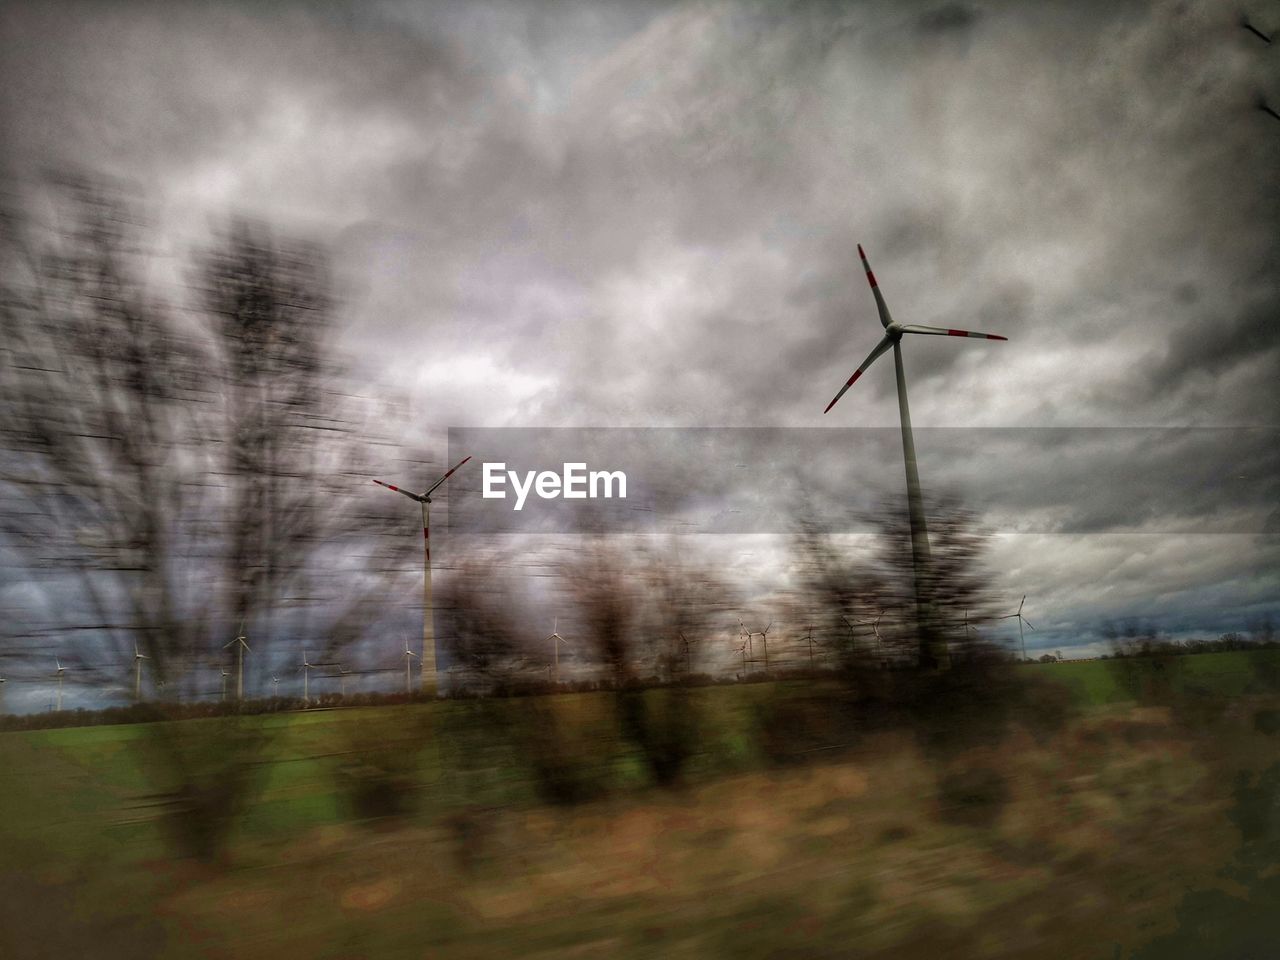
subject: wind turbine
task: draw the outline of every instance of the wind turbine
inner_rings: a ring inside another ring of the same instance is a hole
[[[692,676],[692,668],[691,645],[694,641],[690,641],[685,634],[681,631],[678,635],[684,647],[686,655],[686,676]]]
[[[917,623],[921,629],[921,666],[946,667],[947,655],[945,641],[933,638],[929,614],[930,607],[926,582],[929,559],[929,544],[909,412],[906,382],[902,359],[901,341],[904,334],[937,335],[1004,341],[1008,338],[999,335],[956,329],[916,325],[902,325],[894,322],[860,243],[858,249],[885,333],[881,340],[828,404],[824,412],[828,412],[874,361],[891,348],[894,355],[896,382],[905,465],[917,616]]]
[[[224,667],[220,669],[221,681],[221,699],[224,703],[226,699],[226,683],[229,673]]]
[[[61,664],[59,659],[55,655],[57,687],[57,702],[56,711],[60,712],[62,708],[63,675],[66,669]]]
[[[273,698],[278,699],[279,694],[278,693],[279,678],[274,676],[272,677],[273,689]]]
[[[1026,597],[1025,594],[1021,600],[1018,609],[1014,613],[995,618],[999,620],[1014,618],[1018,619],[1023,662],[1027,659],[1025,644],[1025,638],[1023,628],[1024,624],[1034,630],[1034,626],[1022,616],[1022,612]]]
[[[454,472],[471,459],[468,455],[448,471],[426,490],[424,494],[418,495],[379,480],[372,480],[377,484],[412,499],[421,505],[424,540],[424,584],[423,588],[424,612],[422,669],[422,682],[424,692],[433,697],[437,692],[437,677],[434,636],[429,531],[429,508],[432,493],[443,484]]]
[[[340,684],[341,692],[341,696],[345,701],[346,689],[346,681],[347,677],[351,672],[344,665],[339,665]]]
[[[405,660],[406,694],[410,696],[412,692],[411,681],[411,658],[417,658],[417,655],[412,652],[409,647],[408,641],[406,639],[404,654]]]
[[[135,673],[135,702],[140,702],[141,698],[140,691],[140,680],[141,662],[151,658],[146,655],[142,655],[139,651],[135,640],[135,653],[134,657]]]
[[[774,621],[770,621],[764,630],[755,632],[762,637],[764,670],[767,675],[769,667],[769,662],[767,646],[767,634],[772,628]],[[749,631],[748,636],[751,635]]]
[[[309,670],[316,667],[316,665],[310,664],[307,652],[304,647],[302,662],[302,670],[304,673],[304,706],[309,705]]]
[[[237,653],[238,659],[237,696],[238,701],[243,701],[243,661],[245,651],[251,651],[247,644],[244,632],[244,622],[243,619],[237,637],[224,646],[224,650],[234,645],[238,645]]]
[[[543,642],[551,641],[553,648],[553,679],[556,684],[560,683],[558,652],[561,643],[568,644],[566,640],[558,634],[558,617],[553,620],[553,634],[545,638]]]
[[[3,676],[0,676],[0,713],[3,713],[3,700],[4,684],[8,681]]]
[[[808,646],[810,670],[813,670],[814,654],[814,644],[815,642],[812,633],[812,626],[810,623],[807,627],[807,633],[802,639],[806,640]]]

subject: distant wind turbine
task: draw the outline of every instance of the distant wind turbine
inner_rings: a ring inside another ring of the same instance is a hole
[[[411,658],[417,658],[417,655],[412,652],[409,647],[408,641],[406,639],[404,652],[405,662],[406,695],[412,695],[411,674]]]
[[[891,348],[893,349],[907,487],[917,618],[922,633],[921,662],[923,666],[943,667],[947,665],[946,642],[932,636],[926,581],[929,562],[929,544],[909,412],[907,389],[900,344],[904,334],[937,335],[1003,341],[1008,338],[998,335],[957,329],[915,325],[900,325],[893,321],[862,247],[857,246],[885,333],[882,339],[832,399],[823,412],[828,412],[874,361]]]
[[[428,488],[424,494],[419,495],[376,479],[372,482],[408,497],[421,505],[424,540],[424,578],[423,582],[424,614],[422,668],[423,691],[433,697],[437,692],[437,674],[434,636],[431,568],[429,538],[429,508],[432,493],[443,484],[453,473],[470,460],[469,455],[454,466]]]
[[[62,666],[59,660],[55,655],[57,687],[57,702],[56,711],[60,712],[62,708],[63,696],[63,676],[66,668]]]
[[[1036,629],[1022,614],[1023,607],[1025,603],[1026,596],[1024,595],[1021,600],[1017,609],[1014,613],[995,618],[999,620],[1014,618],[1018,619],[1022,657],[1024,662],[1027,658],[1025,644],[1025,637],[1023,629],[1023,625],[1034,630]]]
[[[307,652],[304,647],[301,670],[304,672],[304,706],[309,705],[309,670],[316,667],[316,665],[310,664]]]
[[[344,665],[339,665],[340,686],[341,696],[345,700],[346,692],[346,681],[351,672]]]
[[[221,683],[221,700],[225,703],[226,697],[227,676],[229,676],[229,672],[224,667],[220,669]]]
[[[224,650],[234,645],[238,645],[237,653],[238,661],[237,690],[237,701],[243,701],[243,669],[244,655],[246,651],[252,652],[246,643],[247,638],[244,634],[244,623],[243,618],[237,637],[224,646]]]
[[[141,675],[141,665],[143,660],[150,659],[150,657],[141,654],[135,640],[135,653],[134,657],[135,673],[135,702],[141,702],[141,696],[140,683]]]
[[[697,641],[690,641],[683,632],[679,632],[678,635],[682,644],[683,644],[686,656],[686,676],[692,676],[692,665],[691,644]]]
[[[812,625],[808,624],[806,635],[802,639],[806,641],[808,646],[809,660],[810,669],[812,670],[814,662],[814,645],[815,641],[812,632]]]
[[[560,680],[559,669],[559,652],[560,644],[570,645],[558,632],[558,617],[553,620],[553,633],[549,636],[545,638],[543,642],[551,641],[553,649],[553,677],[554,683],[559,684]]]

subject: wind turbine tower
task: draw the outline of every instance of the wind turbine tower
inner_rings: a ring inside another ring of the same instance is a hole
[[[424,613],[422,665],[422,680],[423,692],[429,696],[437,695],[438,687],[434,637],[431,569],[429,538],[429,508],[432,493],[442,485],[457,470],[472,458],[468,456],[454,466],[428,488],[424,494],[419,495],[376,479],[372,482],[408,497],[421,505],[424,542],[424,563],[423,596]],[[408,658],[406,658],[406,669],[408,669]]]
[[[309,670],[317,665],[310,664],[307,652],[304,648],[302,662],[302,670],[304,673],[304,706],[309,705]]]
[[[873,362],[891,348],[893,352],[905,467],[917,618],[920,635],[920,663],[923,668],[945,668],[949,661],[945,639],[935,634],[928,588],[929,544],[908,405],[907,388],[902,358],[901,343],[904,334],[950,336],[1003,341],[1008,338],[998,335],[955,329],[916,325],[904,325],[894,322],[860,243],[858,249],[885,333],[882,339],[827,405],[824,414],[830,410]]]
[[[237,701],[243,701],[243,671],[244,653],[249,650],[244,632],[244,623],[243,619],[237,637],[224,646],[224,649],[238,644],[237,652],[238,662],[237,685]]]
[[[553,679],[555,684],[559,684],[560,680],[559,669],[559,656],[558,656],[560,645],[569,643],[563,637],[558,634],[558,617],[553,621],[553,634],[545,638],[544,643],[551,640],[553,648]]]
[[[139,650],[135,640],[135,653],[134,657],[135,673],[135,702],[141,702],[141,665],[143,660],[150,659],[147,655],[142,655]]]
[[[1022,660],[1025,662],[1027,658],[1025,643],[1024,625],[1034,630],[1034,626],[1023,616],[1022,612],[1026,597],[1025,594],[1022,598],[1016,611],[1013,613],[995,618],[1001,620],[1016,618],[1019,624],[1019,631]]]
[[[412,694],[411,673],[411,659],[418,656],[410,650],[408,641],[406,639],[404,652],[405,664],[406,695]],[[423,688],[426,689],[425,683]]]

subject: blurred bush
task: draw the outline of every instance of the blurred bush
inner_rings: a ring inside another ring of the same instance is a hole
[[[178,854],[207,862],[215,860],[224,853],[234,827],[252,801],[260,785],[261,757],[270,737],[261,724],[235,717],[206,720],[147,724],[143,736],[134,741],[141,765],[158,789],[143,801],[159,809],[166,833]]]
[[[359,722],[346,722],[338,725],[346,740],[345,749],[335,762],[332,771],[334,785],[352,818],[372,824],[408,816],[416,810],[422,786],[421,775],[424,751],[431,738],[431,714],[427,711],[402,707],[394,711],[383,711],[362,717]]]
[[[941,818],[944,822],[978,828],[989,828],[996,822],[1011,796],[1008,779],[1001,771],[989,766],[974,766],[942,771],[938,778],[937,796]]]

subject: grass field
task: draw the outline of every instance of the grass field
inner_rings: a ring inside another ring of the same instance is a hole
[[[1086,710],[1047,739],[1015,728],[998,741],[975,742],[945,757],[926,753],[909,730],[880,730],[809,764],[772,768],[757,747],[752,718],[780,684],[698,688],[698,752],[680,789],[648,788],[642,761],[615,733],[606,694],[565,695],[550,705],[457,703],[301,713],[251,718],[266,733],[253,764],[260,781],[224,855],[212,864],[176,857],[161,824],[142,726],[92,727],[0,735],[0,955],[113,957],[686,956],[1116,956],[1176,928],[1176,909],[1186,890],[1221,883],[1218,873],[1241,844],[1232,814],[1235,776],[1276,762],[1276,741],[1251,720],[1271,704],[1247,692],[1252,668],[1244,653],[1187,657],[1180,682],[1212,686],[1235,699],[1212,730],[1189,728],[1166,709],[1127,703],[1106,661],[1024,667],[1066,685]],[[566,722],[605,787],[602,799],[565,808],[543,804],[516,740],[489,737],[479,726]],[[333,772],[380,742],[391,752],[420,745],[408,766],[421,791],[412,815],[362,823],[345,802]],[[172,725],[183,742],[201,744],[201,720]],[[975,772],[989,775],[995,797],[982,803],[984,784],[963,779]],[[941,789],[958,776],[960,791]]]

